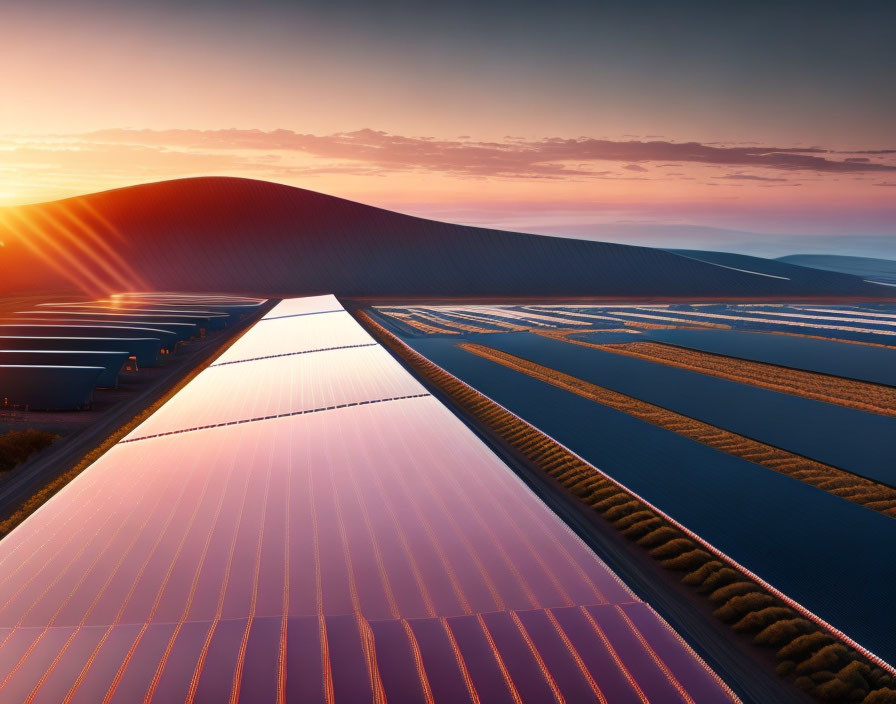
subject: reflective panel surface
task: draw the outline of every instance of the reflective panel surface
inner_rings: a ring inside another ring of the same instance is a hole
[[[574,535],[470,429],[427,392],[378,346],[303,354],[211,367],[0,542],[0,702],[445,702],[730,702],[736,699],[680,638]],[[269,321],[261,321],[242,339],[269,335]],[[332,314],[281,319],[322,324]],[[192,430],[213,420],[232,424]],[[321,406],[310,412],[251,420]],[[303,328],[311,344],[314,328]]]

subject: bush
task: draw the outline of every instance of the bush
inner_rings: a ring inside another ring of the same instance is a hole
[[[777,622],[792,618],[795,614],[790,608],[778,606],[774,606],[750,613],[745,616],[733,626],[734,630],[739,631],[757,631],[762,630],[768,626]]]
[[[650,520],[659,520],[652,511],[646,510],[642,510],[630,514],[619,519],[614,522],[617,528],[622,529],[626,529],[634,525]]]
[[[764,629],[754,638],[754,642],[759,645],[767,645],[776,646],[793,641],[796,638],[814,629],[814,625],[808,620],[801,618],[792,619],[779,621],[771,624]]]
[[[696,587],[702,585],[710,575],[724,567],[723,563],[717,560],[709,562],[692,572],[686,575],[681,581],[687,585]]]
[[[59,436],[54,434],[34,429],[28,429],[19,431],[12,430],[0,436],[0,472],[9,471],[35,453],[52,444]]]
[[[662,564],[665,568],[678,571],[685,571],[692,570],[712,560],[712,555],[708,552],[702,549],[696,549],[683,553],[676,557],[662,561]]]
[[[896,689],[886,688],[882,688],[871,692],[862,700],[862,704],[896,704]]]
[[[709,597],[712,601],[716,602],[723,603],[735,596],[739,596],[749,593],[763,591],[760,587],[753,582],[743,581],[738,581],[727,585],[712,592]]]
[[[630,539],[635,540],[646,535],[663,524],[663,519],[656,517],[641,520],[631,525],[623,530],[623,534]]]
[[[723,567],[708,576],[699,589],[704,592],[709,592],[731,583],[742,580],[743,575],[732,568]]]
[[[808,691],[814,688],[816,684],[811,678],[803,676],[797,677],[794,681],[794,685],[800,689]]]
[[[651,557],[662,558],[674,557],[694,548],[694,542],[685,538],[677,538],[669,541],[650,550]]]
[[[797,672],[803,674],[832,669],[838,665],[847,656],[849,652],[846,647],[838,643],[832,643],[820,649],[803,662],[797,665]]]
[[[732,621],[740,618],[746,614],[763,609],[774,603],[774,599],[769,595],[762,593],[753,593],[744,595],[732,597],[725,605],[719,608],[713,613],[724,621]]]
[[[642,509],[643,505],[640,501],[632,500],[621,504],[617,504],[604,512],[604,517],[611,522],[615,522],[626,517],[634,514]]]
[[[811,693],[823,701],[834,701],[842,699],[850,694],[853,690],[847,684],[836,678],[833,678],[817,686]]]
[[[801,660],[823,647],[834,642],[834,638],[828,634],[820,631],[816,631],[799,637],[780,649],[777,654],[781,658],[788,659]]]
[[[861,689],[866,691],[871,688],[869,681],[871,673],[871,668],[865,663],[858,661],[852,661],[842,668],[837,674],[838,678],[849,685],[851,689]]]
[[[602,513],[617,505],[627,503],[632,500],[628,494],[617,490],[618,493],[615,493],[593,504],[593,508],[594,508]]]
[[[651,532],[636,541],[644,547],[648,548],[662,544],[681,535],[679,531],[667,526],[663,526]]]

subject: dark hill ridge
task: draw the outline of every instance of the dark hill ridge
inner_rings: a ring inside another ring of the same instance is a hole
[[[896,260],[853,256],[816,254],[798,254],[778,258],[779,261],[789,264],[819,269],[827,271],[834,271],[851,274],[862,278],[887,283],[896,283]]]
[[[592,296],[725,298],[740,297],[883,296],[881,289],[848,275],[817,271],[810,277],[775,278],[749,273],[657,249],[515,233],[448,224],[408,216],[301,189],[262,181],[214,177],[158,182],[0,212],[0,268],[0,293],[19,293],[77,284],[93,294],[143,286],[173,290],[256,292],[276,295],[330,292],[345,296],[454,296],[561,297]],[[776,263],[777,268],[805,272],[804,268]]]

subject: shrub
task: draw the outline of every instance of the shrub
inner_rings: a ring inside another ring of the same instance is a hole
[[[760,587],[753,582],[743,581],[738,581],[727,585],[716,590],[711,593],[709,598],[716,602],[723,603],[735,596],[743,595],[748,593],[762,591]]]
[[[817,686],[812,693],[817,697],[823,701],[834,701],[842,699],[850,694],[853,690],[847,684],[837,678],[833,678]]]
[[[854,660],[842,668],[837,674],[838,678],[849,685],[851,689],[862,689],[867,691],[870,687],[869,680],[871,673],[871,668],[865,663]]]
[[[19,431],[12,430],[0,436],[0,472],[9,471],[32,455],[48,446],[59,437],[58,435],[34,429],[28,429]]]
[[[690,586],[699,586],[703,584],[710,575],[724,567],[723,563],[717,560],[715,560],[705,564],[699,568],[683,577],[682,582]]]
[[[740,618],[744,615],[754,611],[758,611],[767,607],[774,603],[774,599],[769,595],[762,593],[753,593],[744,595],[732,597],[726,604],[719,608],[713,613],[724,621],[732,621]]]
[[[848,655],[849,651],[842,645],[838,643],[832,643],[820,649],[803,662],[797,665],[797,672],[802,674],[815,672],[830,669],[836,666]]]
[[[694,546],[693,541],[685,538],[676,538],[650,550],[651,557],[662,558],[674,557],[686,551],[691,550]]]
[[[638,544],[642,545],[643,547],[648,548],[662,544],[680,535],[679,531],[668,526],[662,526],[637,540]]]
[[[614,522],[617,528],[624,529],[650,519],[659,520],[653,512],[648,510],[640,510],[623,517],[615,521]]]
[[[640,501],[632,500],[625,503],[615,505],[604,513],[606,519],[614,523],[619,520],[634,514],[640,510],[643,506]]]
[[[750,613],[745,616],[733,626],[734,630],[739,631],[759,631],[774,623],[793,618],[795,614],[790,608],[778,606],[772,606]]]
[[[709,592],[736,581],[740,581],[744,575],[731,568],[723,567],[708,576],[706,580],[701,584],[700,591]]]
[[[641,520],[631,525],[623,530],[623,534],[630,539],[635,540],[647,534],[662,525],[663,519],[656,517]]]
[[[809,621],[802,618],[791,619],[778,621],[769,625],[758,634],[754,639],[755,644],[776,646],[793,641],[796,637],[811,631],[816,627]]]
[[[617,505],[627,503],[631,501],[631,497],[627,494],[623,492],[618,492],[593,504],[594,508],[602,513]]]
[[[808,691],[814,688],[816,684],[813,680],[808,677],[801,676],[794,679],[794,685],[800,689]]]
[[[682,571],[692,570],[712,560],[712,555],[708,552],[702,549],[696,549],[685,552],[678,556],[670,559],[665,560],[661,563],[665,568],[673,570]]]
[[[777,654],[780,658],[800,660],[808,656],[823,647],[834,642],[834,637],[820,631],[816,631],[799,637],[780,649]]]

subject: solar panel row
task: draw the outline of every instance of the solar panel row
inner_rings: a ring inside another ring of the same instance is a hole
[[[367,335],[329,296],[282,303],[171,400],[0,543],[0,701],[33,702],[517,702],[729,702],[736,699],[651,608],[640,601],[478,438]],[[256,360],[265,349],[283,356]],[[364,346],[333,349],[337,342]]]

